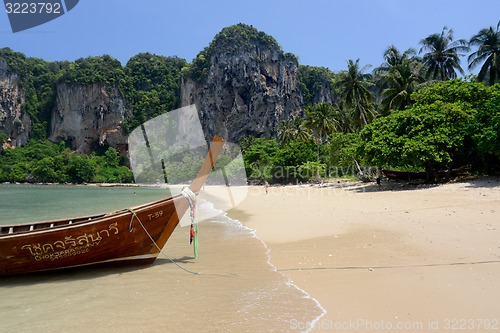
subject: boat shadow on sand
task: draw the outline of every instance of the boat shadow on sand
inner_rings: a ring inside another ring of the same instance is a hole
[[[108,277],[114,275],[130,274],[134,273],[139,274],[148,274],[148,270],[152,271],[156,267],[162,266],[169,269],[178,264],[186,265],[193,264],[195,258],[191,256],[185,256],[178,258],[174,258],[168,259],[164,257],[158,257],[153,264],[148,265],[134,266],[127,265],[114,267],[78,267],[66,269],[31,273],[22,275],[17,275],[0,277],[0,289],[4,288],[24,286],[31,286],[35,284],[41,284],[62,283],[72,281],[80,281],[98,279]]]

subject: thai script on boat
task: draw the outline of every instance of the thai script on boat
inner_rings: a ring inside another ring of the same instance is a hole
[[[119,233],[117,226],[117,222],[108,225],[108,229],[104,229],[90,234],[86,233],[77,237],[71,236],[67,236],[60,240],[50,243],[40,244],[42,243],[32,244],[27,244],[22,246],[21,249],[28,250],[35,260],[39,261],[42,260],[48,260],[52,261],[89,252],[90,248],[99,245],[103,237],[109,237],[114,234],[115,235]]]

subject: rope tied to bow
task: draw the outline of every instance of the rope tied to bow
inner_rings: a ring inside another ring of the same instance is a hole
[[[195,274],[193,275],[197,275],[201,274],[198,272],[194,272],[185,268],[181,266],[167,255],[158,245],[155,241],[154,239],[148,231],[140,219],[138,215],[133,209],[129,208],[130,209],[127,209],[132,215],[129,227],[129,232],[133,232],[134,231],[134,227],[133,222],[135,218],[139,223],[142,228],[153,244],[164,257],[179,268],[188,273]]]
[[[198,238],[197,236],[198,232],[197,228],[197,224],[195,220],[196,214],[196,194],[187,187],[182,190],[181,194],[182,194],[185,198],[190,208],[190,214],[191,222],[189,236],[190,234],[190,244],[193,244],[194,252],[194,258],[196,259],[198,256]]]

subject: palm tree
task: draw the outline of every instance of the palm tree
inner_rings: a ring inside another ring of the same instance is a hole
[[[416,55],[416,51],[411,48],[402,53],[394,46],[392,45],[385,50],[384,56],[385,62],[374,70],[376,77],[377,86],[381,94],[381,108],[382,114],[388,114],[394,110],[401,110],[413,104],[409,96],[417,89],[420,83],[424,81],[422,68],[424,68],[420,60]]]
[[[455,78],[457,77],[456,71],[458,70],[462,75],[466,75],[460,65],[460,56],[464,56],[463,52],[467,52],[469,49],[467,40],[461,39],[453,41],[453,30],[449,29],[445,26],[440,34],[433,34],[422,40],[419,42],[422,46],[419,52],[427,51],[422,58],[423,62],[427,67],[427,71],[426,76],[434,80],[438,79],[443,81]]]
[[[328,141],[328,137],[331,132],[339,128],[339,123],[335,116],[335,109],[334,104],[322,102],[324,103],[319,103],[314,106],[310,106],[306,108],[305,112],[307,117],[306,120],[306,126],[314,132],[317,136],[317,140],[318,144],[322,144]]]
[[[352,118],[356,128],[361,128],[366,125],[374,116],[374,109],[373,104],[374,98],[373,94],[369,91],[369,81],[371,78],[371,74],[365,74],[364,71],[369,67],[368,65],[361,68],[359,68],[359,58],[355,62],[352,60],[348,60],[348,70],[341,73],[340,72],[339,79],[336,84],[339,88],[342,101],[352,114]]]
[[[480,30],[479,33],[473,36],[470,41],[470,45],[478,46],[478,50],[469,55],[468,59],[469,65],[469,69],[472,69],[481,63],[484,62],[478,74],[478,81],[485,81],[487,78],[490,86],[500,81],[500,20],[496,27],[496,31],[492,26],[489,28]]]
[[[350,116],[350,112],[346,109],[344,104],[340,103],[338,104],[332,104],[334,114],[333,117],[335,120],[336,124],[336,128],[335,130],[339,132],[346,133],[352,132],[354,129],[352,125],[353,125]]]
[[[402,64],[394,66],[391,70],[391,72],[384,76],[387,87],[383,91],[381,104],[383,113],[387,114],[394,110],[402,110],[412,105],[411,94],[418,89],[419,85],[425,80],[421,74],[422,72],[422,64],[413,60],[407,59]]]
[[[335,118],[335,107],[330,103],[321,102],[313,106],[308,106],[305,110],[306,117],[304,123],[305,126],[315,135],[315,139],[317,147],[317,161],[320,162],[320,146],[328,141],[330,134],[339,127],[339,122]]]
[[[283,142],[288,142],[294,139],[294,132],[293,123],[294,119],[289,119],[291,120],[284,120],[279,123],[277,130],[277,137],[278,141]]]
[[[384,57],[385,61],[382,65],[374,69],[374,74],[382,74],[389,73],[394,66],[401,65],[405,60],[410,59],[414,59],[416,53],[416,49],[410,48],[401,54],[399,50],[394,45],[390,45],[384,53]]]
[[[281,142],[288,142],[294,140],[305,142],[309,142],[313,140],[313,136],[310,130],[304,123],[304,119],[300,117],[295,117],[289,120],[281,122],[278,128],[278,140]]]

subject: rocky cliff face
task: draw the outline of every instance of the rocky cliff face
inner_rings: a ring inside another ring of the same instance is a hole
[[[125,116],[125,103],[123,99],[116,88],[109,89],[105,85],[98,83],[88,85],[66,84],[58,84],[57,89],[56,106],[52,113],[51,120],[50,140],[56,142],[63,140],[71,142],[72,148],[83,153],[90,153],[95,146],[106,144],[116,147],[125,142],[124,134],[121,127],[121,124]]]
[[[336,101],[333,96],[331,92],[331,87],[329,82],[321,82],[321,85],[318,91],[314,95],[312,100],[312,104],[315,105],[321,103],[333,103]]]
[[[181,86],[181,100],[183,106],[193,104],[197,106],[201,121],[208,139],[215,134],[220,135],[231,141],[236,142],[246,135],[260,136],[270,136],[275,135],[279,121],[288,119],[293,115],[299,114],[302,110],[302,97],[298,83],[298,64],[295,56],[283,54],[278,45],[251,40],[243,46],[237,43],[218,43],[217,37],[212,43],[208,61],[209,66],[207,77],[200,81],[189,77],[184,77]],[[232,35],[233,39],[244,40],[244,37]]]
[[[295,56],[284,53],[273,38],[249,26],[240,24],[222,30],[214,39],[208,48],[200,52],[201,66],[194,68],[201,71],[188,72],[183,76],[180,93],[182,106],[196,104],[207,139],[211,139],[214,134],[218,134],[233,142],[238,142],[244,135],[263,136],[274,136],[280,121],[303,112],[303,99],[298,80],[298,63]],[[82,153],[90,153],[95,146],[106,144],[116,148],[126,143],[126,135],[121,126],[126,116],[132,114],[128,106],[138,101],[126,101],[117,89],[101,83],[82,84],[76,83],[57,83],[55,90],[55,101],[44,105],[50,105],[50,109],[42,110],[45,118],[50,113],[49,138],[52,142],[69,141],[72,148]],[[0,58],[0,132],[7,133],[13,146],[26,144],[30,136],[32,120],[21,107],[26,99],[24,90],[18,84],[19,79],[18,75],[9,70],[5,61]],[[146,98],[141,105],[147,105],[147,98],[154,98],[154,94],[145,94]],[[74,77],[66,73],[71,81]]]
[[[25,101],[25,95],[24,90],[19,87],[19,77],[16,73],[10,72],[7,64],[4,59],[0,59],[0,132],[5,133],[9,139],[9,145],[14,147],[27,144],[31,129],[31,120],[28,114],[22,110],[22,106]]]

